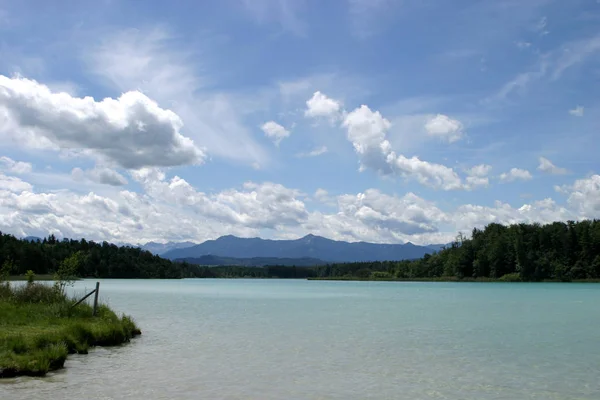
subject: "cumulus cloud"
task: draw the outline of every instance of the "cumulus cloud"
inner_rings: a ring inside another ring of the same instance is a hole
[[[16,177],[11,176],[7,176],[1,173],[0,174],[0,191],[15,192],[32,191],[32,185]]]
[[[387,195],[375,189],[370,189],[357,195],[343,195],[338,198],[339,212],[345,216],[359,220],[365,225],[381,230],[387,230],[391,233],[398,232],[408,235],[429,232],[434,232],[438,230],[437,225],[446,219],[445,214],[431,203],[426,201],[412,193],[408,193],[401,197]]]
[[[577,106],[576,108],[569,110],[569,114],[570,114],[577,117],[583,117],[584,115],[584,107],[582,106]]]
[[[469,176],[481,177],[485,177],[488,176],[492,169],[492,166],[485,164],[480,164],[470,168],[466,171]]]
[[[319,91],[316,91],[310,99],[306,103],[307,108],[305,111],[305,115],[308,117],[325,117],[334,118],[338,116],[340,112],[341,108],[340,102],[330,98],[325,95]]]
[[[518,180],[524,180],[524,181],[533,179],[532,178],[532,176],[530,172],[526,170],[517,168],[513,168],[508,172],[506,173],[502,173],[499,178],[501,182],[512,182]]]
[[[329,196],[328,191],[322,188],[318,188],[315,192],[314,197],[317,201],[319,201],[323,202],[329,199]]]
[[[466,170],[467,175],[466,180],[466,185],[468,189],[474,189],[480,187],[489,187],[489,178],[488,176],[492,168],[492,166],[484,164],[480,164],[472,167]]]
[[[103,184],[114,186],[122,186],[128,183],[127,179],[122,175],[116,171],[112,169],[104,167],[96,167],[90,170],[83,170],[77,167],[72,170],[71,174],[73,178],[77,181],[82,181],[88,179],[93,182]]]
[[[0,134],[11,135],[17,142],[23,131],[46,140],[56,146],[65,149],[81,149],[116,163],[125,168],[138,168],[146,166],[170,166],[201,163],[205,156],[203,151],[195,146],[193,141],[180,133],[183,123],[179,117],[171,111],[162,109],[153,101],[140,92],[126,92],[117,99],[107,98],[101,101],[97,101],[90,97],[76,98],[64,92],[54,93],[46,86],[35,81],[20,77],[10,78],[0,75],[0,113],[4,113],[9,122],[0,127]]]
[[[3,155],[0,159],[0,169],[10,173],[19,174],[24,174],[32,172],[32,164],[28,162],[16,161]]]
[[[372,111],[366,104],[359,107],[347,114],[341,125],[347,129],[347,138],[353,145],[355,151],[359,157],[360,167],[360,171],[370,168],[383,173],[391,173],[391,166],[386,162],[386,157],[391,151],[391,145],[386,139],[386,133],[392,124],[377,111]]]
[[[517,208],[512,207],[511,205],[500,201],[496,201],[493,207],[468,204],[459,206],[450,216],[457,231],[464,231],[468,232],[474,227],[482,228],[491,223],[511,224],[524,223],[546,223],[573,218],[573,213],[565,208],[560,206],[553,199],[545,199],[540,201],[535,201],[530,204],[525,204]]]
[[[377,111],[372,111],[367,105],[362,105],[346,115],[342,124],[347,130],[348,140],[353,144],[355,151],[359,157],[361,171],[369,168],[384,174],[395,174],[408,179],[415,179],[424,185],[445,190],[452,190],[464,188],[460,178],[453,169],[440,164],[431,163],[421,160],[415,156],[408,158],[401,154],[397,154],[392,150],[390,142],[386,138],[386,134],[391,126],[390,122]]]
[[[554,165],[551,161],[546,158],[540,156],[539,161],[539,165],[537,169],[543,172],[549,173],[555,175],[563,175],[568,173],[568,172],[565,168],[561,168]]]
[[[434,188],[446,190],[457,190],[465,188],[459,176],[452,168],[439,164],[423,161],[415,156],[408,158],[402,155],[396,155],[392,151],[387,158],[388,161],[400,175],[406,178],[414,178],[421,184]]]
[[[568,204],[576,211],[580,218],[600,218],[600,175],[595,174],[587,178],[576,180],[574,184],[570,186],[562,186],[561,191],[568,194]]]
[[[156,200],[184,207],[205,217],[228,224],[240,225],[245,227],[254,229],[269,228],[274,229],[279,225],[283,225],[306,218],[307,213],[303,202],[298,198],[303,195],[297,190],[287,188],[282,185],[269,182],[259,184],[252,182],[246,182],[243,186],[243,192],[236,189],[226,190],[214,195],[210,195],[196,190],[185,180],[177,176],[168,180],[163,172],[156,169],[143,169],[132,173],[133,178],[141,184],[148,195]]]
[[[466,204],[444,211],[434,203],[411,193],[400,196],[392,196],[375,189],[368,189],[360,193],[333,196],[321,188],[310,197],[297,190],[270,182],[247,182],[239,188],[231,188],[215,193],[202,193],[180,177],[167,178],[164,172],[156,168],[145,168],[131,172],[131,176],[140,183],[144,193],[112,190],[102,194],[91,192],[79,194],[66,190],[41,192],[21,179],[0,174],[0,230],[22,235],[45,235],[52,233],[60,237],[85,237],[89,239],[136,243],[153,240],[200,241],[228,234],[248,237],[263,236],[270,231],[272,237],[297,237],[312,233],[340,240],[394,243],[409,241],[420,244],[448,242],[458,231],[469,232],[474,227],[483,227],[492,222],[505,224],[525,222],[546,223],[559,220],[597,218],[600,214],[600,174],[578,180],[572,185],[562,187],[561,192],[567,194],[567,208],[548,198],[515,207],[499,201],[492,206]],[[306,201],[311,198],[336,209],[326,213],[307,209]]]
[[[442,114],[437,114],[437,115],[429,119],[425,125],[425,129],[430,136],[438,137],[450,143],[460,140],[463,136],[463,126],[461,122]]]
[[[283,139],[289,137],[290,132],[281,125],[273,121],[269,121],[260,126],[265,135],[269,138],[278,146]]]

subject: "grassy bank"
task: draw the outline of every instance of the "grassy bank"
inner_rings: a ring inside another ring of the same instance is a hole
[[[42,376],[49,372],[63,367],[68,354],[78,353],[86,354],[90,346],[106,346],[119,345],[129,341],[133,337],[141,333],[130,317],[117,315],[105,305],[100,306],[96,317],[92,317],[92,308],[86,304],[81,304],[73,308],[74,300],[69,298],[52,286],[39,283],[33,283],[18,285],[0,282],[0,377],[12,377],[21,375]]]

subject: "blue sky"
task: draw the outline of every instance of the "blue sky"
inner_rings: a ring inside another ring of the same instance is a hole
[[[116,0],[44,2],[0,0],[0,230],[18,235],[54,235],[135,243],[188,240],[199,242],[226,234],[292,239],[310,233],[351,241],[441,243],[489,223],[543,222],[600,217],[600,178],[597,159],[600,119],[600,2],[593,0],[406,1],[380,0],[253,0],[146,2]]]

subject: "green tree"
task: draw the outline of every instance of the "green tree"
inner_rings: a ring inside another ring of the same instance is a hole
[[[58,269],[54,275],[55,284],[55,288],[57,292],[64,295],[66,286],[72,286],[77,278],[77,274],[82,261],[82,253],[78,251],[65,258],[61,263]]]

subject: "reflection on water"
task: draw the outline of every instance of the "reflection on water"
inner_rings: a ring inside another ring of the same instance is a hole
[[[228,399],[475,399],[479,400],[502,399],[600,399],[600,313],[600,284],[491,284],[284,281],[276,280],[193,280],[169,281],[112,280],[101,282],[100,298],[116,309],[133,315],[143,330],[143,336],[120,348],[97,348],[88,355],[70,356],[65,369],[43,378],[0,379],[0,399]],[[94,281],[79,281],[73,290],[79,293],[94,286]]]

